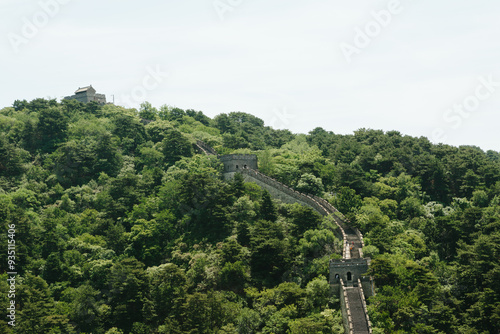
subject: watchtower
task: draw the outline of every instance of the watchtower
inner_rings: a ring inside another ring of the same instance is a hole
[[[330,282],[338,282],[341,278],[346,285],[353,282],[357,282],[358,278],[363,280],[364,274],[368,271],[370,259],[366,258],[362,258],[360,259],[335,259],[330,261]]]
[[[253,154],[232,154],[230,155],[226,155],[219,157],[224,166],[224,173],[231,173],[238,172],[242,169],[251,169],[258,170],[258,165],[257,156]]]
[[[330,260],[329,268],[330,276],[330,283],[336,293],[340,286],[340,281],[342,280],[345,286],[349,287],[358,286],[358,279],[360,280],[366,297],[373,295],[374,286],[370,276],[367,275],[371,259],[367,258],[361,258],[357,259],[336,259]]]

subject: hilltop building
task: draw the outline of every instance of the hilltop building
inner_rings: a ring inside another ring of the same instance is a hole
[[[74,99],[78,101],[83,103],[87,103],[93,101],[94,101],[100,104],[106,104],[106,98],[104,94],[97,94],[95,89],[94,89],[91,84],[90,86],[78,88],[79,89],[75,91],[75,95],[69,96],[67,96],[63,99]]]

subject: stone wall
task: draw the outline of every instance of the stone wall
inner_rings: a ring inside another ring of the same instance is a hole
[[[368,298],[375,295],[375,286],[373,278],[370,276],[368,277],[362,277],[361,282],[365,297]]]
[[[365,314],[365,318],[367,319],[368,327],[369,334],[372,334],[372,325],[370,320],[369,319],[366,301],[365,299],[365,295],[366,295],[363,288],[363,285],[360,279],[358,279],[358,285],[360,289],[360,296],[362,301],[363,309],[363,310]]]
[[[242,174],[246,182],[253,182],[265,189],[268,190],[272,197],[281,200],[282,202],[291,204],[298,203],[312,208],[322,215],[326,216],[333,212],[338,212],[332,205],[325,200],[321,198],[304,194],[299,192],[264,174],[252,169],[242,169],[237,172]],[[349,258],[349,249],[346,234],[338,219],[333,218],[338,228],[335,232],[338,238],[343,239],[343,256]],[[233,179],[235,172],[225,172],[224,176],[226,180]]]
[[[248,178],[250,178],[252,182],[256,182],[257,184],[261,185],[270,191],[272,195],[278,198],[282,197],[286,203],[299,203],[313,208],[320,214],[325,216],[329,214],[329,208],[321,204],[315,199],[312,197],[299,192],[285,185],[280,182],[261,173],[255,170],[242,170],[241,173]]]
[[[218,156],[218,154],[213,148],[202,141],[201,140],[197,140],[196,144],[201,151],[203,153],[207,155],[214,155]]]
[[[361,259],[338,259],[330,261],[330,282],[337,282],[341,279],[346,283],[348,283],[352,285],[357,284],[358,279],[364,280],[370,278],[363,275],[368,271],[370,259]]]

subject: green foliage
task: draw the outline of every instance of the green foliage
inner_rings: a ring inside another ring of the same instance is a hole
[[[246,182],[240,174],[225,182],[221,160],[216,156],[195,155],[193,143],[201,139],[223,154],[238,152],[258,155],[260,171],[297,190],[325,197],[364,233],[364,256],[372,258],[369,274],[375,278],[376,295],[367,301],[374,333],[496,333],[500,325],[500,249],[500,153],[467,146],[432,145],[426,138],[413,138],[394,131],[361,129],[350,135],[339,135],[317,127],[306,136],[267,127],[261,119],[238,111],[209,118],[200,111],[164,106],[157,109],[145,101],[139,110],[67,100],[15,100],[12,107],[0,109],[0,269],[6,273],[8,225],[16,224],[17,314],[20,318],[15,330],[0,318],[0,333],[340,333],[344,330],[338,300],[332,298],[327,280],[329,260],[341,257],[342,241],[338,239],[334,222],[308,207],[281,203],[254,183]],[[0,306],[6,310],[8,285],[4,273],[0,285]]]
[[[28,161],[29,155],[26,151],[22,149],[17,147],[13,144],[9,142],[4,133],[0,134],[0,155],[2,158],[0,162],[0,176],[9,177],[14,177],[19,175],[24,171],[23,164]]]
[[[301,177],[297,184],[297,190],[304,193],[308,194],[317,195],[321,195],[324,189],[323,184],[321,179],[309,173],[304,173]]]
[[[16,317],[24,320],[16,322],[16,332],[23,333],[74,333],[73,326],[69,324],[69,321],[66,315],[62,314],[57,310],[56,305],[46,282],[41,278],[28,273],[16,290],[16,303],[20,310],[16,313]]]
[[[336,195],[331,201],[334,206],[341,212],[345,214],[352,212],[356,212],[360,208],[362,204],[361,196],[356,194],[355,190],[351,189],[347,187],[341,187],[338,191]]]
[[[292,226],[292,232],[295,236],[300,237],[308,230],[316,229],[321,222],[321,217],[318,212],[311,208],[294,203],[288,213]]]
[[[262,195],[262,202],[260,212],[262,219],[273,222],[275,222],[277,218],[276,209],[273,203],[270,195],[268,191],[266,190],[265,189]]]
[[[313,229],[305,231],[303,238],[299,239],[300,251],[304,257],[315,258],[321,257],[328,254],[332,253],[334,246],[337,242],[337,240],[331,230],[324,229],[322,230],[311,230]]]
[[[167,317],[173,315],[180,316],[180,308],[186,295],[186,276],[183,270],[176,265],[171,263],[167,263],[156,267],[148,267],[146,274],[148,278],[150,287],[148,299],[151,300],[154,317],[153,319],[154,323],[159,324]]]
[[[188,296],[182,307],[182,316],[184,320],[184,326],[185,330],[200,333],[210,333],[213,329],[220,328],[225,324],[230,322],[235,318],[238,306],[233,302],[229,302],[224,294],[220,292],[211,291],[206,294],[198,292]]]
[[[81,185],[86,183],[93,179],[97,179],[101,172],[111,176],[116,176],[119,170],[121,163],[121,157],[113,146],[111,138],[108,134],[104,134],[101,138],[89,139],[85,138],[77,141],[72,140],[63,144],[54,152],[53,157],[55,168],[55,172],[59,182],[66,186]]]
[[[162,152],[165,158],[165,162],[169,164],[173,164],[177,161],[184,157],[190,157],[192,154],[192,148],[190,143],[188,139],[179,131],[175,129],[170,129],[166,133],[161,145],[162,145]]]
[[[133,258],[125,258],[111,267],[108,279],[109,293],[108,297],[111,308],[112,323],[128,331],[131,329],[134,322],[140,322],[143,318],[142,310],[145,300],[145,295],[148,286],[147,282],[147,278],[143,268],[145,265]]]
[[[142,119],[154,121],[157,117],[158,113],[157,109],[152,106],[149,102],[142,102],[140,106],[139,115]]]
[[[331,298],[331,294],[330,287],[328,280],[323,276],[318,276],[309,282],[306,287],[306,291],[309,297],[309,299],[312,303],[313,307],[319,310],[323,310],[328,304]]]
[[[63,141],[66,137],[68,125],[68,118],[59,108],[51,107],[46,109],[41,109],[38,113],[37,135],[40,141],[40,147],[43,152],[49,152],[59,143]]]
[[[137,117],[131,115],[123,114],[116,114],[112,119],[113,128],[112,133],[120,138],[120,145],[124,152],[128,154],[134,153],[137,147],[146,141],[147,135],[144,126]]]
[[[284,230],[279,224],[263,220],[259,220],[251,229],[250,236],[251,260],[251,265],[252,275],[266,286],[273,286],[281,280],[284,273],[289,268],[291,257],[291,251],[289,241],[284,238]]]

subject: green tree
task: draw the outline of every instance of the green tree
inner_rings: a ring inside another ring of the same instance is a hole
[[[88,332],[100,330],[106,321],[107,321],[106,316],[102,310],[106,308],[101,308],[102,302],[100,299],[99,292],[88,285],[84,284],[76,288],[72,288],[61,298],[69,303],[70,310],[69,317],[71,322],[77,331]]]
[[[259,280],[266,286],[272,286],[280,282],[285,271],[289,268],[291,257],[291,253],[289,241],[285,240],[282,228],[278,224],[263,220],[259,220],[252,228],[250,238],[251,258],[250,263],[251,267],[252,277]]]
[[[140,121],[138,118],[127,114],[120,113],[112,118],[112,123],[114,127],[112,133],[120,138],[122,148],[126,153],[131,154],[135,153],[136,148],[147,140],[147,136],[144,125]]]
[[[16,322],[16,333],[74,333],[73,326],[69,325],[69,319],[58,311],[48,286],[46,282],[41,278],[28,273],[26,274],[22,283],[18,288],[16,292],[16,302],[18,305],[18,311],[16,315],[23,321]]]
[[[261,318],[258,312],[249,308],[243,308],[239,313],[236,322],[239,333],[245,334],[249,334],[256,333],[259,327],[261,322]]]
[[[310,207],[301,205],[296,203],[291,205],[291,208],[288,215],[293,225],[292,231],[293,235],[297,237],[301,237],[307,230],[316,229],[321,222],[322,219],[320,214]]]
[[[308,283],[306,287],[306,291],[308,295],[309,301],[310,299],[314,307],[318,309],[318,310],[322,310],[326,307],[329,302],[331,298],[330,286],[327,279],[323,275],[315,278]]]
[[[304,173],[301,177],[297,184],[297,190],[304,193],[320,196],[324,189],[323,184],[321,178],[319,178],[309,173]]]
[[[23,100],[15,100],[13,104],[13,106],[16,111],[21,111],[29,106],[29,103],[25,99]]]
[[[265,149],[259,157],[259,170],[263,173],[267,175],[271,175],[273,173],[274,165],[272,158],[271,153],[269,149]]]
[[[139,115],[142,119],[149,120],[153,121],[157,119],[158,111],[157,109],[152,106],[149,102],[142,102],[140,106]]]
[[[276,209],[272,200],[270,194],[267,190],[264,190],[262,194],[262,202],[260,210],[260,214],[262,218],[271,222],[275,222],[277,218],[277,216]]]
[[[473,192],[472,197],[472,201],[475,206],[485,208],[483,207],[487,207],[489,203],[489,201],[487,193],[483,190],[477,190]]]
[[[192,333],[210,333],[220,328],[235,318],[235,310],[233,305],[226,300],[222,293],[210,291],[206,294],[201,293],[197,293],[187,296],[186,300],[182,307],[182,318],[184,322],[184,329]]]
[[[113,324],[126,331],[130,331],[134,322],[141,322],[143,318],[142,308],[146,300],[146,293],[148,289],[148,284],[146,275],[144,271],[144,265],[134,258],[125,258],[112,266],[108,279],[109,293],[109,301],[108,303],[111,307],[111,315],[113,320]]]
[[[162,142],[162,151],[165,158],[166,163],[172,165],[183,157],[188,157],[192,156],[192,146],[188,139],[179,131],[175,129],[172,129],[167,132],[165,137]]]
[[[222,289],[232,291],[243,295],[243,290],[250,277],[249,272],[249,268],[240,261],[233,262],[226,262],[221,270],[219,274],[219,282],[218,286]]]
[[[345,214],[352,213],[356,212],[362,205],[361,195],[356,194],[356,191],[347,187],[341,187],[338,191],[336,195],[333,199],[332,204],[341,212]]]
[[[323,230],[309,230],[305,231],[304,236],[299,241],[299,247],[300,251],[305,257],[316,258],[333,252],[335,245],[338,241],[331,230],[321,229]]]
[[[49,152],[55,148],[56,144],[63,142],[67,135],[68,123],[68,119],[59,108],[51,107],[52,108],[41,109],[38,114],[38,119],[37,130],[40,140],[39,144],[43,152]]]
[[[244,195],[245,189],[245,184],[244,180],[243,175],[239,173],[236,173],[231,181],[231,191],[237,199]]]
[[[149,298],[153,305],[154,323],[158,325],[168,317],[175,317],[180,319],[181,313],[181,306],[185,300],[187,287],[186,275],[183,270],[176,265],[171,263],[167,263],[156,267],[149,267],[146,272],[149,282],[150,287],[149,294]]]
[[[0,177],[2,176],[11,177],[20,175],[23,171],[23,164],[27,161],[29,157],[29,153],[26,151],[17,147],[9,142],[4,133],[0,134],[0,156],[2,157],[0,161]]]

